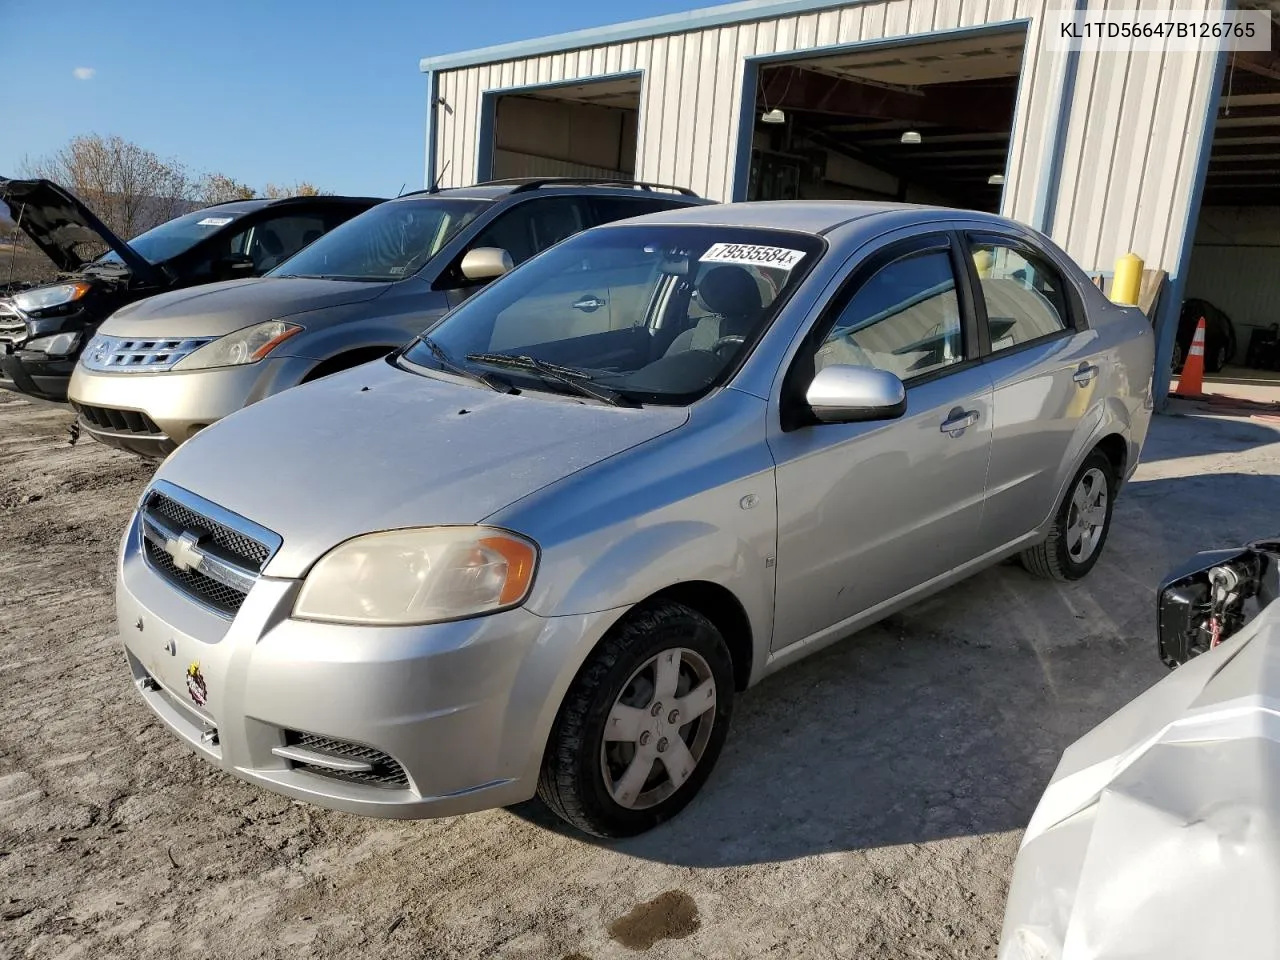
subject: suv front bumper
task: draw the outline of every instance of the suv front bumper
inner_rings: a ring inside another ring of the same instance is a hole
[[[75,357],[50,359],[44,354],[31,351],[13,350],[12,345],[5,343],[0,354],[0,388],[29,395],[41,399],[65,403],[71,377],[77,362]]]
[[[135,685],[150,709],[203,758],[235,776],[281,794],[345,812],[383,818],[419,818],[455,815],[525,801],[534,794],[546,739],[561,700],[582,658],[617,617],[617,611],[546,619],[521,609],[460,621],[415,627],[357,627],[290,620],[300,581],[260,577],[231,621],[198,604],[151,569],[139,548],[136,516],[124,538],[118,569],[117,606],[119,629]],[[356,765],[373,759],[373,772],[329,770],[323,764]],[[331,752],[315,756],[316,743],[340,745]]]

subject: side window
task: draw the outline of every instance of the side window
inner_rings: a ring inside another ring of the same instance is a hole
[[[579,200],[571,197],[547,197],[518,204],[507,212],[501,215],[482,231],[470,247],[499,247],[507,250],[516,265],[585,228],[586,223]]]
[[[993,353],[1061,332],[1070,326],[1063,280],[1059,272],[1041,258],[1008,244],[986,238],[971,238],[970,247],[987,313],[991,345]]]
[[[325,223],[322,214],[311,214],[293,214],[266,219],[253,227],[248,242],[248,248],[244,250],[254,261],[255,272],[262,273],[272,269],[325,233]]]
[[[965,360],[962,320],[949,251],[936,249],[907,255],[884,266],[860,285],[840,311],[833,326],[816,352],[814,372],[835,364],[871,366],[894,373],[905,381]]]
[[[595,214],[595,223],[602,224],[661,211],[680,205],[668,199],[641,195],[634,197],[616,197],[612,196],[594,197],[591,201]]]

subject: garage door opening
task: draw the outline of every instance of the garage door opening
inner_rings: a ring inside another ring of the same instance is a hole
[[[1249,380],[1261,371],[1280,372],[1280,346],[1276,346],[1280,322],[1280,51],[1280,39],[1273,27],[1272,51],[1237,51],[1228,62],[1214,131],[1199,217],[1194,226],[1193,245],[1172,357],[1175,374],[1181,368],[1200,316],[1206,319],[1205,369],[1212,374],[1231,364],[1252,370],[1225,372]]]
[[[862,199],[931,203],[997,212],[1000,204],[1025,40],[1025,28],[971,37],[849,52],[764,66],[759,69],[747,199]]]
[[[606,179],[634,179],[641,81],[640,76],[630,76],[496,96],[494,106],[491,171],[480,170],[481,178],[552,177],[586,177]]]

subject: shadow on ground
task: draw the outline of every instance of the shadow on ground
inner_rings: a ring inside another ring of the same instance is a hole
[[[1120,500],[1108,552],[1088,578],[1072,585],[1036,581],[1013,563],[997,567],[783,671],[739,697],[727,747],[702,794],[676,819],[646,835],[611,846],[622,853],[682,866],[718,867],[782,861],[823,853],[920,843],[1023,829],[1064,748],[1167,673],[1156,657],[1154,590],[1168,566],[1192,552],[1223,542],[1195,542],[1214,531],[1194,522],[1178,523],[1221,492],[1221,510],[1234,503],[1280,503],[1280,477],[1221,474],[1135,481]],[[556,832],[574,835],[534,800],[511,811]],[[1274,530],[1231,533],[1227,546]]]

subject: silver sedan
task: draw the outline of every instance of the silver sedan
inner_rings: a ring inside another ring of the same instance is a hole
[[[779,668],[1002,559],[1017,555],[1032,574],[1068,581],[1086,575],[1103,550],[1117,492],[1136,466],[1152,412],[1153,331],[1140,311],[1111,304],[1055,245],[1021,225],[988,215],[944,209],[844,202],[710,205],[604,226],[564,241],[475,295],[395,355],[267,399],[206,430],[167,459],[141,501],[121,546],[118,598],[119,625],[136,685],[150,707],[201,755],[232,774],[292,797],[359,814],[409,818],[458,814],[540,797],[566,821],[599,836],[634,835],[677,813],[705,783],[725,741],[735,695]]]

